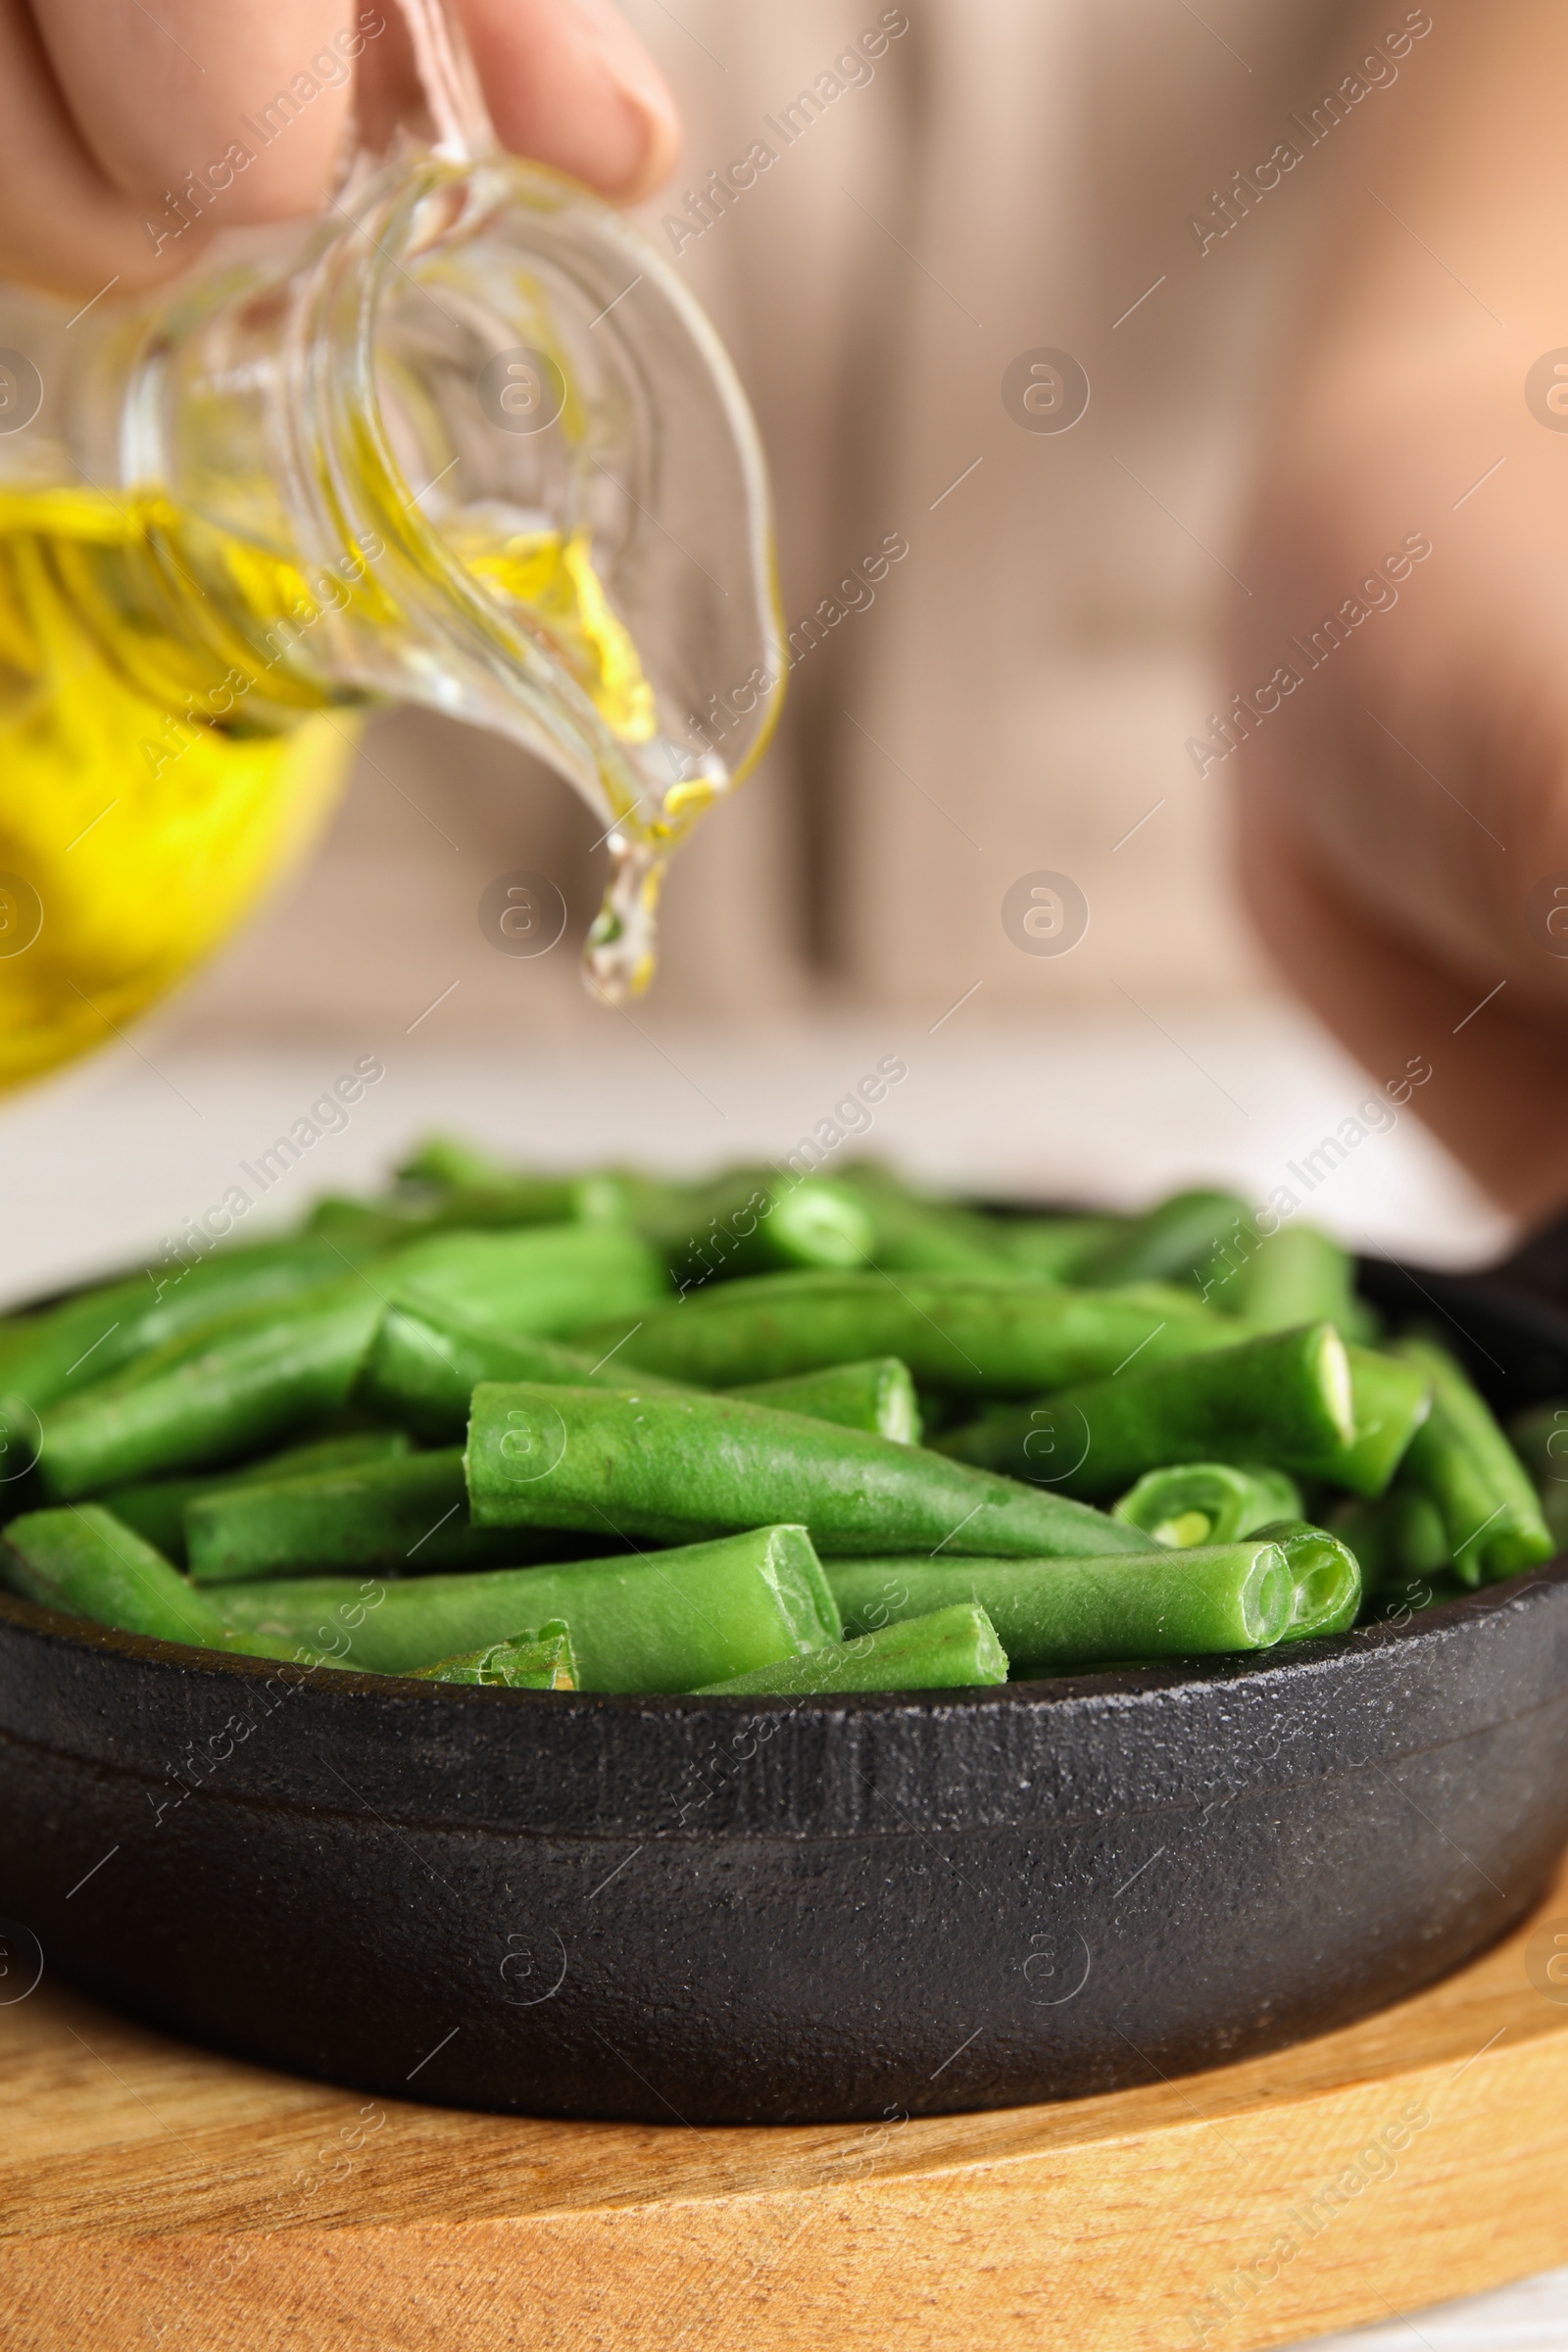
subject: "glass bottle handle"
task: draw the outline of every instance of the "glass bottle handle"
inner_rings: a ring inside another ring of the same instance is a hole
[[[476,162],[499,152],[499,142],[489,115],[466,32],[453,0],[398,0],[410,34],[416,69],[431,123],[433,152],[444,160],[459,163]]]

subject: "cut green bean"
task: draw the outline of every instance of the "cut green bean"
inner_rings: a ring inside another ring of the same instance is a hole
[[[1124,1224],[1083,1261],[1076,1278],[1089,1286],[1107,1286],[1161,1279],[1181,1284],[1202,1277],[1215,1250],[1233,1240],[1239,1230],[1251,1224],[1245,1201],[1219,1191],[1195,1190],[1174,1194]]]
[[[399,1303],[449,1310],[518,1336],[556,1337],[599,1316],[625,1316],[628,1322],[668,1296],[668,1286],[656,1252],[630,1228],[608,1224],[567,1224],[490,1233],[438,1233],[409,1245],[399,1254],[389,1281]]]
[[[1211,1462],[1161,1467],[1147,1473],[1113,1505],[1112,1516],[1151,1535],[1166,1546],[1179,1548],[1226,1544],[1240,1540],[1271,1520],[1299,1516],[1301,1496],[1293,1480],[1281,1471]]]
[[[433,1442],[450,1442],[465,1435],[473,1389],[483,1381],[524,1381],[674,1395],[700,1393],[628,1365],[621,1350],[601,1364],[559,1343],[502,1333],[450,1310],[417,1312],[399,1305],[382,1318],[358,1392],[370,1408]],[[780,1407],[913,1443],[919,1442],[919,1410],[907,1369],[892,1357],[760,1385],[751,1401],[776,1401]]]
[[[619,1353],[597,1365],[590,1356],[548,1340],[503,1332],[450,1308],[395,1304],[379,1324],[360,1383],[358,1395],[370,1409],[438,1445],[462,1440],[466,1432],[473,1389],[483,1381],[523,1380],[549,1384],[663,1390],[672,1386],[651,1374],[629,1368]]]
[[[830,1179],[779,1177],[768,1171],[740,1170],[708,1185],[695,1187],[627,1180],[627,1216],[659,1251],[683,1296],[712,1281],[759,1275],[780,1269],[859,1267],[871,1251],[872,1222],[865,1208],[849,1189]]]
[[[594,1355],[619,1348],[622,1361],[700,1387],[728,1389],[884,1354],[899,1356],[922,1386],[982,1396],[1018,1396],[1110,1373],[1128,1357],[1156,1362],[1235,1345],[1235,1322],[1167,1291],[1077,1291],[1013,1276],[884,1275],[869,1273],[785,1275],[726,1284],[636,1316],[595,1324],[572,1343]]]
[[[838,1641],[843,1630],[820,1565],[804,1528],[772,1525],[714,1543],[632,1556],[406,1580],[366,1592],[355,1579],[306,1579],[208,1589],[206,1596],[234,1630],[300,1643],[343,1640],[338,1662],[372,1672],[404,1673],[502,1641],[534,1638],[554,1619],[569,1625],[582,1690],[648,1692],[685,1690]]]
[[[1446,1349],[1418,1338],[1396,1342],[1395,1352],[1431,1384],[1432,1412],[1409,1445],[1404,1464],[1409,1481],[1431,1496],[1440,1513],[1452,1554],[1454,1573],[1468,1586],[1506,1579],[1552,1556],[1554,1545],[1528,1474],[1486,1403]]]
[[[32,1349],[44,1318],[40,1311],[27,1311],[0,1318],[0,1391],[8,1385],[11,1364],[22,1361]]]
[[[788,1506],[825,1555],[942,1547],[964,1553],[1037,1555],[1132,1550],[1132,1532],[1079,1503],[1002,1479],[920,1448],[729,1397],[632,1396],[524,1384],[485,1384],[474,1392],[466,1460],[472,1517],[478,1526],[545,1525],[679,1543],[777,1521]]]
[[[1046,1282],[1077,1284],[1082,1266],[1121,1231],[1126,1220],[1111,1216],[1065,1215],[1061,1216],[999,1216],[994,1220],[997,1245],[1006,1262],[1021,1275]]]
[[[1282,1640],[1291,1623],[1295,1586],[1283,1552],[1273,1541],[1255,1536],[1236,1544],[1072,1560],[958,1559],[899,1556],[826,1562],[828,1578],[848,1631],[861,1634],[967,1600],[986,1609],[1013,1671],[1143,1658],[1214,1654],[1268,1647]]]
[[[1349,1445],[1327,1451],[1317,1469],[1320,1476],[1366,1497],[1386,1492],[1431,1408],[1431,1392],[1425,1372],[1388,1352],[1350,1345],[1346,1351],[1350,1370],[1354,1433]]]
[[[706,1686],[697,1695],[808,1695],[857,1691],[915,1690],[997,1685],[1006,1680],[1009,1662],[983,1608],[967,1601],[895,1624],[877,1632]]]
[[[1012,1263],[999,1242],[999,1220],[916,1190],[874,1162],[856,1162],[845,1169],[839,1181],[862,1205],[869,1224],[868,1247],[863,1254],[879,1271],[995,1275]]]
[[[270,1482],[212,1489],[188,1504],[183,1522],[191,1582],[203,1587],[302,1573],[363,1569],[404,1574],[526,1564],[569,1556],[583,1545],[556,1531],[482,1528],[470,1525],[462,1448],[451,1448]]]
[[[298,1477],[406,1455],[410,1449],[409,1437],[401,1430],[360,1432],[313,1441],[244,1465],[178,1478],[149,1480],[106,1490],[100,1498],[104,1506],[172,1562],[183,1567],[185,1559],[184,1509],[188,1503],[220,1487],[226,1489]]]
[[[577,1187],[569,1183],[521,1179],[480,1186],[414,1187],[378,1199],[329,1195],[316,1200],[304,1230],[326,1240],[355,1256],[395,1249],[423,1236],[456,1230],[490,1231],[578,1221]]]
[[[1257,1531],[1257,1541],[1266,1539],[1278,1544],[1292,1578],[1293,1593],[1291,1620],[1283,1639],[1289,1641],[1322,1638],[1346,1631],[1355,1622],[1364,1593],[1359,1564],[1353,1551],[1332,1532],[1297,1518],[1272,1521]]]
[[[429,1229],[425,1216],[349,1198],[325,1197],[315,1203],[306,1228],[312,1238],[328,1244],[338,1256],[338,1272],[347,1266],[366,1267],[423,1235]]]
[[[1355,1294],[1355,1265],[1351,1254],[1319,1228],[1295,1220],[1267,1236],[1249,1235],[1246,1244],[1220,1250],[1205,1274],[1207,1302],[1243,1318],[1258,1329],[1293,1329],[1309,1322],[1332,1321],[1347,1340],[1371,1337],[1377,1320]]]
[[[1354,1499],[1333,1513],[1333,1532],[1352,1549],[1360,1565],[1365,1593],[1378,1593],[1385,1588],[1445,1575],[1451,1569],[1451,1552],[1442,1517],[1432,1496],[1401,1477],[1380,1497]]]
[[[379,1296],[356,1276],[307,1294],[284,1308],[268,1307],[226,1317],[177,1338],[110,1380],[56,1407],[45,1420],[38,1468],[44,1492],[65,1501],[122,1484],[253,1454],[344,1404],[356,1380],[383,1306]]]
[[[579,1688],[567,1626],[558,1620],[541,1628],[537,1638],[502,1641],[415,1671],[415,1679],[460,1685],[517,1689],[573,1690]]]
[[[881,1357],[864,1362],[839,1365],[778,1381],[760,1383],[730,1392],[744,1400],[861,1430],[906,1445],[920,1445],[921,1418],[913,1382],[906,1366],[896,1357]]]
[[[1035,1404],[976,1421],[939,1441],[943,1452],[1024,1479],[1038,1479],[1082,1496],[1115,1495],[1147,1470],[1213,1458],[1224,1448],[1292,1471],[1316,1472],[1326,1456],[1345,1450],[1352,1435],[1350,1374],[1343,1343],[1331,1325],[1319,1324],[1295,1333],[1271,1335],[1174,1364],[1138,1362],[1107,1380],[1063,1391]]]
[[[297,1644],[291,1640],[230,1627],[222,1614],[165,1558],[99,1504],[28,1513],[9,1523],[0,1549],[0,1572],[12,1590],[39,1604],[118,1630],[174,1642],[263,1656],[293,1657]]]
[[[221,1315],[247,1308],[282,1305],[343,1273],[342,1259],[322,1241],[295,1239],[227,1250],[188,1266],[170,1264],[76,1295],[31,1319],[25,1347],[19,1347],[5,1366],[4,1387],[40,1412],[59,1399],[110,1378],[138,1357]]]
[[[400,1181],[455,1188],[476,1187],[482,1189],[514,1184],[535,1185],[543,1197],[554,1203],[553,1213],[541,1218],[542,1222],[565,1221],[570,1214],[566,1203],[575,1181],[572,1177],[531,1177],[472,1143],[469,1139],[439,1132],[427,1136],[399,1162],[395,1172]]]

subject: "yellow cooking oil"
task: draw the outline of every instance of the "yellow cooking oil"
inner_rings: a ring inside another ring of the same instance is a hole
[[[372,627],[398,627],[369,544],[310,585],[294,564],[179,512],[159,494],[0,484],[0,1085],[13,1084],[110,1040],[208,956],[318,831],[334,804],[354,748],[362,701],[312,676],[310,629],[346,602]],[[633,750],[657,738],[654,691],[594,569],[586,533],[505,529],[459,509],[437,525],[442,540],[502,612],[520,616],[587,694],[612,733]],[[664,855],[714,795],[715,781],[700,775],[666,790],[642,817],[620,785],[612,796],[611,889],[590,944],[589,968],[610,996],[636,992],[652,969],[652,915]]]

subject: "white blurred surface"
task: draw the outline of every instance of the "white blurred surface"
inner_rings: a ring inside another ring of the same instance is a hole
[[[1284,2352],[1561,2352],[1568,2341],[1568,2271],[1559,2270],[1482,2296],[1452,2302],[1350,2332],[1314,2339],[1310,2346],[1287,2347]]]
[[[135,1041],[0,1107],[0,1295],[12,1299],[100,1269],[162,1253],[165,1240],[238,1184],[258,1192],[240,1173],[364,1054],[386,1065],[339,1132],[322,1135],[240,1226],[249,1233],[298,1217],[314,1193],[369,1186],[420,1132],[443,1125],[541,1166],[628,1158],[695,1172],[729,1158],[783,1159],[884,1056],[908,1068],[848,1150],[876,1150],[916,1172],[993,1195],[1135,1206],[1185,1181],[1221,1180],[1258,1200],[1371,1093],[1370,1081],[1299,1016],[1267,999],[1248,1008],[1156,1004],[1028,1026],[988,1024],[977,995],[943,1015],[900,1010],[755,1029],[676,1026],[644,1009],[554,1041],[507,1044],[465,1038],[458,996],[409,1018],[368,1019],[358,1035],[268,1046],[178,1034],[178,1013],[138,1030]],[[1351,1242],[1439,1263],[1482,1263],[1507,1241],[1507,1226],[1404,1110],[1389,1130],[1370,1133],[1312,1194],[1306,1212]]]

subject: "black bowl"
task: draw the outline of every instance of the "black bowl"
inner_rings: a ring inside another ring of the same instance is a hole
[[[1512,1927],[1540,1897],[1568,1834],[1568,1559],[1485,1593],[1258,1663],[1231,1660],[948,1694],[710,1702],[444,1690],[376,1677],[281,1669],[91,1629],[15,1599],[0,1599],[0,1898],[13,1948],[158,2026],[287,2070],[451,2105],[594,2118],[750,2124],[873,2119],[1082,2095],[1209,2067],[1349,2023],[1461,1965]],[[1372,1295],[1439,1316],[1504,1410],[1568,1389],[1568,1316],[1491,1285],[1369,1267]]]

